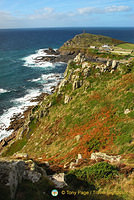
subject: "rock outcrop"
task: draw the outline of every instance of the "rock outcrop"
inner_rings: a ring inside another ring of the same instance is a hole
[[[91,159],[95,160],[100,159],[106,160],[112,162],[120,162],[121,158],[121,156],[119,155],[115,156],[111,155],[107,155],[106,153],[96,152],[98,153],[92,153],[91,155]]]
[[[22,157],[20,153],[19,155],[17,156],[25,159],[23,160],[17,159],[0,159],[0,183],[4,185],[6,186],[4,187],[9,187],[11,199],[14,199],[17,189],[18,185],[23,181],[21,180],[29,180],[34,183],[39,181],[42,176],[47,176],[45,170],[39,167],[31,160],[25,160],[27,158],[23,155]]]
[[[55,174],[50,176],[49,175],[49,179],[54,183],[57,188],[62,188],[68,185],[66,183],[65,180],[65,174],[63,173],[56,174],[58,173]]]

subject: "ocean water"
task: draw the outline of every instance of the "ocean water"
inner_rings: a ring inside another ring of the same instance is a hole
[[[66,68],[66,64],[62,63],[57,63],[53,64],[48,62],[38,64],[34,62],[34,58],[41,55],[44,55],[43,49],[49,48],[50,47],[56,49],[60,47],[66,40],[73,38],[77,34],[84,32],[96,34],[104,35],[129,42],[134,43],[134,28],[43,28],[41,29],[1,29],[0,32],[0,140],[10,135],[12,131],[8,131],[4,130],[10,125],[10,119],[14,114],[21,113],[25,110],[28,106],[37,104],[35,102],[31,102],[31,98],[32,99],[39,95],[43,92],[51,93],[51,87],[56,85],[61,79]]]

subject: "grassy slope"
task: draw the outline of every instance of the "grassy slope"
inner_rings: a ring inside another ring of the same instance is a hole
[[[116,50],[127,50],[131,51],[133,47],[134,44],[128,43],[109,37],[100,35],[96,35],[87,33],[83,33],[83,34],[76,35],[74,38],[66,42],[59,50],[62,53],[74,53],[74,51],[77,55],[80,52],[90,57],[94,57],[97,56],[105,58],[115,59],[119,60],[120,59],[127,59],[132,56],[133,56],[133,52],[131,55],[121,55],[110,52],[101,52],[97,49],[91,49],[90,46],[96,46],[97,48],[101,47],[106,44],[113,47]]]
[[[134,44],[126,43],[122,44],[118,44],[120,45],[116,46],[124,49],[127,49],[134,50]]]
[[[121,75],[117,73],[113,74],[108,73],[99,77],[94,77],[94,74],[88,78],[83,86],[75,91],[72,91],[71,85],[66,86],[64,93],[69,94],[72,98],[71,102],[65,106],[64,101],[64,95],[60,96],[53,95],[49,97],[52,101],[54,105],[52,107],[48,116],[44,118],[34,130],[30,139],[23,150],[32,156],[40,157],[41,156],[45,159],[58,159],[65,163],[71,156],[75,158],[78,153],[82,153],[84,157],[90,156],[91,152],[95,150],[100,150],[105,152],[109,152],[123,154],[128,154],[133,152],[134,148],[132,135],[134,128],[133,120],[134,116],[133,106],[134,92],[133,94],[134,75],[132,72],[125,75]],[[83,136],[77,144],[75,136],[79,135]],[[126,115],[123,113],[125,109],[129,109],[132,111]]]
[[[72,45],[71,46],[77,47],[81,48],[79,47],[85,47],[83,48],[90,47],[90,45],[99,46],[97,47],[104,45],[104,44],[111,45],[118,45],[123,43],[125,42],[115,39],[114,39],[110,37],[100,35],[96,35],[87,33],[83,33],[83,34],[76,35],[73,39],[68,42]],[[62,48],[66,47],[66,44],[68,43],[66,43],[60,48],[64,47]]]
[[[123,154],[129,154],[133,152],[134,148],[133,139],[134,121],[134,110],[133,112],[134,95],[133,91],[134,85],[134,72],[121,75],[118,71],[114,74],[106,73],[98,77],[95,76],[95,71],[93,70],[91,75],[85,80],[82,87],[72,92],[72,85],[70,84],[63,88],[63,94],[61,95],[54,94],[48,97],[53,105],[50,109],[49,115],[35,124],[31,124],[33,127],[30,132],[31,136],[24,144],[26,143],[22,151],[26,152],[33,157],[41,157],[44,159],[49,159],[53,161],[57,160],[61,163],[65,162],[71,158],[76,157],[78,153],[82,153],[85,158],[90,156],[91,152],[98,150],[108,152]],[[69,94],[73,99],[68,104],[64,104],[64,98],[65,94]],[[15,146],[13,145],[8,151],[9,155],[15,152]],[[128,115],[124,114],[124,109],[130,109],[131,111]],[[76,142],[75,136],[81,135],[79,142]],[[14,152],[11,152],[13,148]]]
[[[123,74],[121,75],[118,71],[114,74],[106,73],[98,77],[94,76],[97,71],[93,70],[91,75],[84,81],[84,85],[80,88],[72,92],[72,87],[69,83],[63,90],[63,94],[62,96],[54,94],[49,97],[53,105],[50,110],[49,115],[41,120],[32,132],[32,135],[21,151],[29,154],[33,158],[41,162],[47,160],[52,164],[58,164],[61,168],[67,161],[77,157],[78,153],[82,154],[83,158],[89,159],[91,152],[100,151],[109,153],[120,154],[126,160],[122,161],[133,166],[133,160],[134,144],[133,140],[134,136],[134,113],[133,109],[134,101],[134,72]],[[106,198],[105,194],[111,195],[116,194],[117,196],[109,196],[109,199],[118,199],[120,195],[124,199],[131,200],[133,197],[133,176],[125,178],[121,174],[119,180],[111,179],[110,184],[104,181],[100,183],[101,186],[96,197],[101,199]],[[72,100],[68,104],[64,105],[64,95],[65,93],[71,96]],[[125,109],[129,109],[132,111],[125,116],[124,111]],[[74,136],[80,135],[81,138],[78,142]],[[99,194],[103,195],[100,198]]]

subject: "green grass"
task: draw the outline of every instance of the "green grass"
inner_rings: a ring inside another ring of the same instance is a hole
[[[134,44],[128,43],[123,43],[125,44],[120,44],[116,46],[122,48],[124,49],[127,49],[134,50]]]
[[[112,165],[105,162],[100,162],[92,166],[83,168],[78,170],[73,170],[69,172],[69,175],[72,174],[84,181],[87,181],[89,183],[95,184],[96,181],[100,181],[102,179],[106,180],[110,180],[114,178],[115,178],[115,177],[118,173],[118,172],[117,168]]]
[[[16,141],[12,144],[11,145],[7,150],[7,151],[2,154],[2,156],[10,156],[19,151],[26,145],[27,141],[28,141],[26,137],[22,138],[24,139],[18,140]]]

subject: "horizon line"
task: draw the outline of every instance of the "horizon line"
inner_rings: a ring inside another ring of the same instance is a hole
[[[58,26],[60,27],[56,26],[58,27],[23,27],[25,28],[20,27],[12,28],[14,27],[10,28],[0,28],[0,30],[15,29],[50,29],[61,28],[59,29],[63,28],[61,29],[68,28],[134,28],[134,26],[119,26],[121,27],[117,26],[70,26],[62,27]]]

